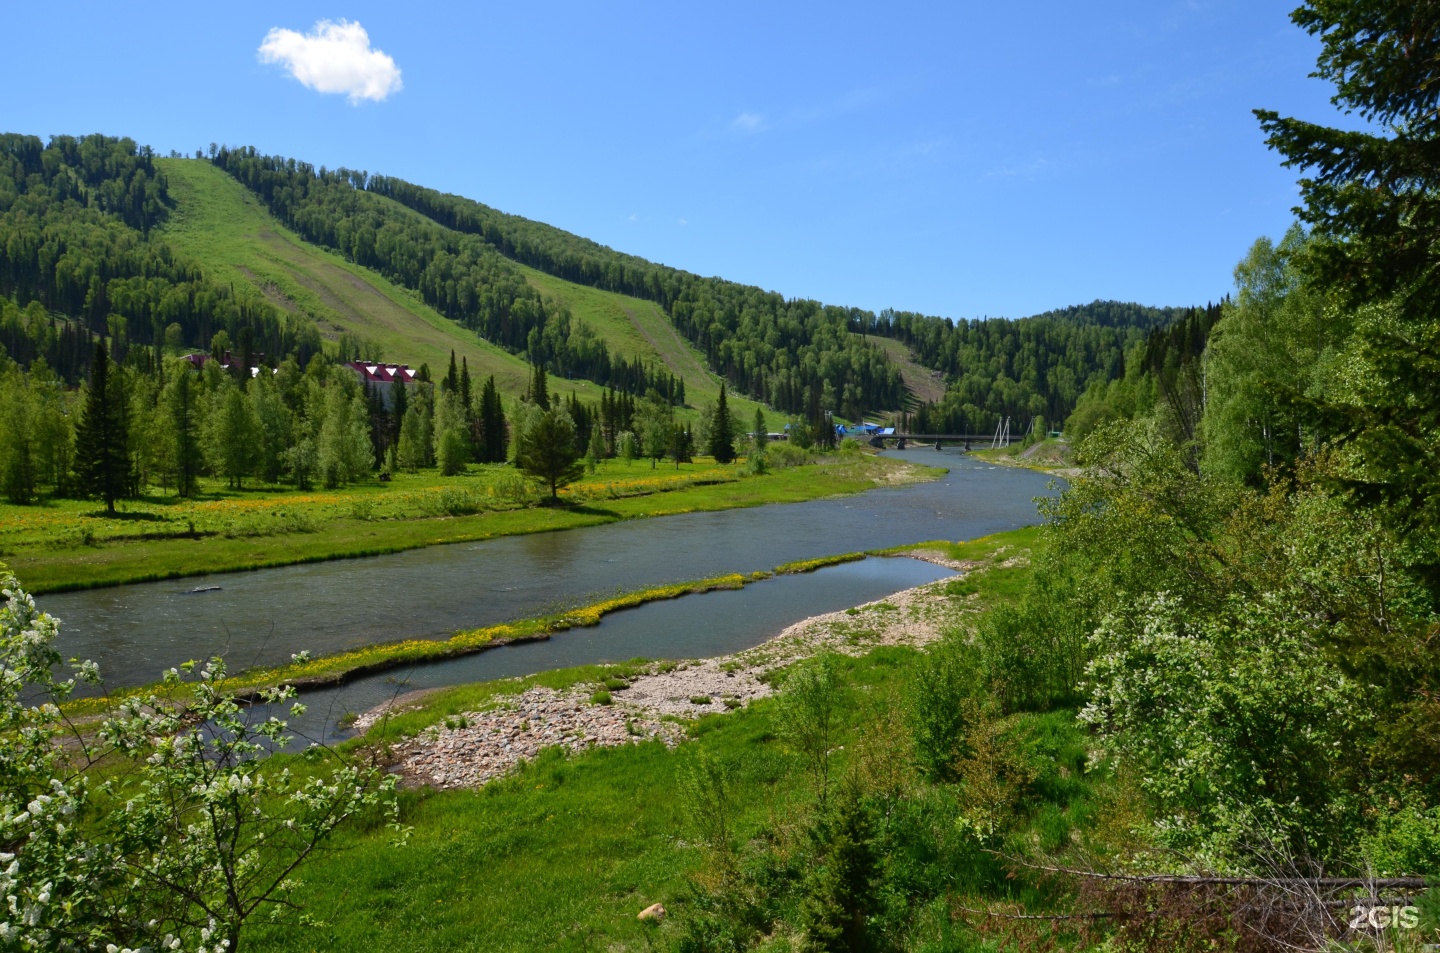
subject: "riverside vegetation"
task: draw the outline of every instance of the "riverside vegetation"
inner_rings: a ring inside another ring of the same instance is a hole
[[[679,951],[962,951],[991,949],[1420,951],[1440,939],[1440,510],[1440,400],[1433,356],[1440,333],[1432,250],[1439,246],[1435,30],[1418,5],[1377,0],[1311,0],[1293,18],[1320,41],[1319,73],[1372,131],[1338,130],[1260,112],[1270,145],[1304,172],[1302,224],[1278,243],[1259,241],[1237,267],[1234,298],[1143,336],[1143,356],[1087,389],[1069,416],[1079,474],[1063,495],[1042,505],[1043,527],[1014,536],[932,546],[970,570],[923,596],[946,630],[923,650],[886,644],[868,652],[858,630],[883,630],[898,613],[875,605],[848,615],[857,650],[792,659],[769,674],[775,694],[679,725],[681,744],[652,741],[580,753],[558,744],[477,790],[381,789],[373,762],[539,686],[623,705],[624,684],[660,662],[578,669],[443,691],[379,721],[340,751],[271,758],[172,758],[244,732],[206,736],[162,698],[132,706],[99,736],[114,747],[92,768],[60,736],[64,708],[35,705],[36,691],[66,695],[51,679],[53,626],[13,587],[4,611],[6,776],[0,790],[7,852],[5,942],[23,948],[162,942],[180,948],[335,949],[669,949]],[[197,816],[244,817],[243,836],[307,802],[322,807],[284,854],[255,849],[260,860],[304,855],[283,899],[310,911],[305,926],[251,917],[272,897],[266,877],[238,909],[213,893],[233,861]],[[301,777],[321,785],[312,803],[263,786]],[[201,697],[224,705],[225,680],[211,667]],[[659,901],[670,915],[636,918]]]

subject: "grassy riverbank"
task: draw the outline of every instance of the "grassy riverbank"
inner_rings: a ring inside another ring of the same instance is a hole
[[[397,475],[391,483],[371,482],[337,490],[318,491],[266,488],[230,492],[217,483],[207,484],[201,496],[190,500],[159,496],[124,502],[113,519],[92,501],[57,500],[33,507],[0,506],[0,554],[32,593],[41,593],[398,552],[438,544],[572,528],[645,517],[783,503],[858,492],[881,485],[933,479],[944,471],[862,454],[838,454],[818,462],[748,477],[739,468],[704,461],[680,467],[608,462],[564,491],[562,507],[543,506],[534,486],[508,466],[471,466],[464,475],[441,477],[436,471]]]
[[[784,564],[774,570],[743,575],[737,573],[639,590],[556,614],[457,632],[449,640],[413,639],[377,644],[317,658],[303,658],[282,667],[249,669],[227,678],[229,690],[244,698],[254,697],[265,689],[287,684],[302,690],[343,683],[350,679],[381,671],[446,660],[520,642],[545,639],[570,629],[598,625],[606,614],[650,603],[719,590],[735,589],[777,575],[812,572],[821,568],[865,558],[864,553],[850,553]],[[105,697],[83,698],[67,703],[67,711],[76,716],[88,716],[109,710],[118,700],[157,690],[153,685],[121,689]]]
[[[972,450],[969,455],[979,460],[999,465],[1031,469],[1063,477],[1070,477],[1077,473],[1073,459],[1073,446],[1069,441],[1059,438],[1047,438],[1027,446],[1015,444],[1003,448]]]
[[[302,930],[258,924],[245,938],[251,949],[269,951],[340,951],[382,943],[392,951],[652,950],[674,948],[682,932],[711,910],[714,855],[692,822],[694,768],[702,757],[725,768],[730,835],[753,865],[765,851],[777,897],[805,862],[799,848],[817,812],[817,793],[800,757],[785,743],[778,701],[768,699],[685,724],[685,740],[674,750],[653,741],[571,755],[549,748],[510,777],[475,791],[409,790],[404,795],[404,821],[414,829],[406,846],[396,847],[384,829],[351,828],[306,874],[297,898],[319,922]],[[836,661],[849,703],[838,709],[832,774],[837,778],[872,778],[871,759],[882,758],[903,775],[896,824],[933,823],[947,832],[937,856],[893,857],[894,864],[922,864],[932,898],[916,908],[914,932],[938,949],[958,949],[950,904],[958,890],[982,905],[995,898],[1043,903],[1044,890],[1008,873],[991,849],[1019,855],[1034,850],[1062,851],[1097,812],[1106,780],[1085,766],[1085,745],[1069,711],[1018,715],[1004,722],[1007,734],[1035,770],[1027,796],[991,840],[974,838],[947,813],[959,810],[946,787],[925,781],[901,766],[910,751],[897,717],[926,654],[907,648],[887,647]],[[538,685],[565,691],[632,677],[641,664],[593,666],[446,690],[372,729],[367,742],[394,741],[496,704]],[[934,609],[972,620],[1008,600],[1026,569],[1022,547],[1029,538],[1003,535],[950,549],[951,556],[980,564],[963,585],[936,586]],[[635,913],[658,901],[671,913],[660,925],[638,921]],[[792,923],[767,950],[794,950]]]

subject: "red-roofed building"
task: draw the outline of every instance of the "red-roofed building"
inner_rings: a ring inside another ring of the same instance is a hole
[[[416,371],[403,364],[385,364],[376,362],[352,361],[344,365],[357,374],[367,390],[375,390],[379,392],[387,408],[394,405],[392,390],[397,383],[411,388],[418,379]]]

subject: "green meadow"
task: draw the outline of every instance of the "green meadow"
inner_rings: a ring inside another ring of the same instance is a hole
[[[436,470],[396,474],[390,483],[374,479],[340,489],[304,491],[274,486],[229,491],[220,480],[205,480],[200,496],[186,500],[158,494],[121,502],[114,518],[92,501],[53,499],[32,507],[0,504],[0,555],[33,592],[40,593],[395,552],[439,544],[595,525],[627,519],[791,502],[862,491],[892,481],[932,479],[942,471],[861,454],[838,454],[820,461],[748,477],[738,465],[721,466],[706,458],[681,466],[607,461],[563,491],[560,506],[545,506],[536,486],[510,467],[470,465],[464,474],[443,478]]]
[[[380,824],[354,826],[340,835],[333,850],[306,871],[298,898],[313,921],[304,929],[258,925],[244,937],[251,949],[268,951],[429,950],[485,951],[681,949],[690,923],[711,908],[715,860],[692,811],[692,778],[703,759],[726,767],[731,830],[746,863],[767,863],[778,896],[803,860],[805,830],[819,814],[817,790],[785,736],[777,699],[763,699],[736,711],[691,721],[678,748],[652,742],[569,755],[549,748],[509,777],[476,790],[411,789],[403,793],[403,821],[412,831],[402,845]],[[957,935],[947,890],[976,903],[1047,903],[1048,889],[1030,878],[1014,876],[998,854],[1065,850],[1111,799],[1109,774],[1087,764],[1085,741],[1068,710],[1013,716],[1002,726],[1009,745],[1036,771],[1001,835],[988,842],[945,832],[961,816],[951,790],[922,779],[906,761],[908,746],[896,729],[902,699],[927,656],[910,649],[889,647],[835,661],[848,703],[840,710],[832,772],[857,784],[873,784],[877,741],[898,754],[893,781],[905,788],[894,808],[931,846],[895,860],[910,867],[896,876],[932,881],[908,929],[934,943]],[[624,665],[583,667],[445,690],[377,725],[362,743],[383,746],[496,704],[533,686],[588,689],[647,669],[639,660]],[[979,617],[992,606],[1010,603],[1029,569],[991,557],[1021,553],[1034,535],[1028,531],[960,544],[923,544],[983,565],[936,596],[947,609]],[[658,901],[671,915],[660,924],[638,921],[637,912]],[[799,912],[782,901],[775,913],[781,923],[793,923]],[[792,950],[785,926],[767,950]]]

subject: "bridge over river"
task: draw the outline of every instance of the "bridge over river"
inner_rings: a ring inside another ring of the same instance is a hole
[[[878,433],[872,435],[869,444],[881,450],[891,446],[904,451],[910,443],[932,445],[938,450],[944,445],[962,445],[965,451],[972,450],[972,444],[983,444],[992,447],[1006,446],[1026,439],[1024,434],[1013,434],[1007,431],[1000,434],[950,434]]]

